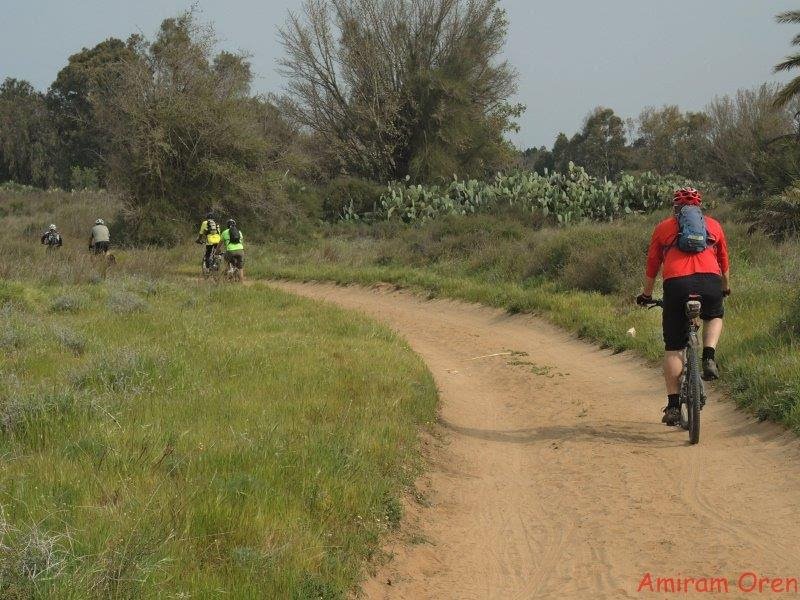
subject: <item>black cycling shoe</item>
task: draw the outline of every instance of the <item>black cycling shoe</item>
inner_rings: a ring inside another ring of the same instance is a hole
[[[706,381],[710,381],[719,379],[719,372],[718,367],[714,359],[709,358],[702,361],[703,370],[702,379]]]
[[[667,406],[664,410],[664,415],[661,422],[668,426],[676,426],[680,424],[680,408]]]

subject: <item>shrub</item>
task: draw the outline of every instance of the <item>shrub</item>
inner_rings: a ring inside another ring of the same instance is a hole
[[[800,334],[800,295],[796,295],[794,298],[788,301],[788,307],[783,317],[778,323],[775,331],[776,335],[787,334],[796,339]]]
[[[160,359],[147,355],[143,355],[132,349],[123,349],[112,356],[105,356],[74,375],[72,379],[75,386],[81,390],[91,389],[102,392],[121,393],[128,395],[133,395],[149,390],[160,364]]]
[[[590,176],[585,170],[570,163],[568,172],[541,175],[533,172],[519,172],[506,175],[498,174],[492,182],[454,180],[447,186],[426,186],[391,183],[381,196],[377,210],[355,211],[358,216],[370,219],[398,219],[405,222],[428,221],[446,215],[469,215],[481,212],[496,214],[512,209],[518,212],[538,214],[554,223],[566,225],[587,221],[611,221],[632,213],[645,213],[657,210],[668,202],[674,189],[686,181],[676,177],[663,177],[647,172],[634,175],[624,174],[617,183]],[[343,218],[352,218],[346,213]]]
[[[140,246],[173,247],[182,241],[191,237],[191,223],[178,215],[169,211],[165,206],[154,203],[140,207],[127,207],[110,225],[110,233],[113,243],[128,246]]]
[[[0,510],[0,594],[5,598],[25,598],[38,597],[37,590],[40,583],[58,577],[66,566],[69,555],[66,535],[55,535],[42,530],[38,523],[19,528],[8,522],[4,513]]]
[[[73,166],[71,170],[70,181],[70,190],[75,191],[95,190],[99,189],[97,169],[90,167]]]
[[[12,324],[6,324],[0,332],[0,346],[7,351],[10,350],[18,349],[24,346],[28,336],[17,326]]]
[[[18,385],[12,383],[12,387],[0,396],[0,432],[20,438],[27,437],[38,442],[43,442],[43,434],[40,424],[47,421],[74,413],[78,407],[80,399],[76,391],[68,387],[39,388],[26,393],[21,392]]]
[[[51,303],[50,309],[54,312],[76,312],[82,309],[86,303],[85,299],[81,297],[73,295],[63,295],[55,297]]]
[[[566,286],[585,291],[592,291],[607,294],[633,291],[643,271],[649,234],[649,230],[644,227],[629,226],[600,231],[587,230],[582,243],[573,244],[560,278]]]
[[[305,183],[294,178],[290,178],[286,183],[285,188],[285,192],[288,200],[292,205],[300,207],[305,217],[315,220],[320,220],[323,216],[322,199],[320,191],[317,186]]]
[[[756,210],[756,219],[750,231],[761,231],[771,237],[781,240],[793,237],[797,237],[800,232],[800,180],[781,194],[767,199],[761,207]]]
[[[8,181],[0,183],[0,192],[11,194],[28,194],[39,190],[35,187],[30,185],[20,184],[13,181]]]
[[[115,291],[109,295],[107,303],[109,310],[118,314],[128,314],[136,312],[142,312],[148,310],[149,306],[147,302],[135,293],[124,291]]]
[[[80,356],[85,352],[86,346],[86,341],[85,337],[71,329],[65,328],[59,328],[54,333],[56,339],[61,346],[71,352],[76,356]]]
[[[322,207],[323,216],[326,220],[333,221],[339,219],[347,220],[367,216],[378,209],[381,196],[385,191],[384,187],[366,180],[350,177],[340,177],[328,183],[323,192]]]

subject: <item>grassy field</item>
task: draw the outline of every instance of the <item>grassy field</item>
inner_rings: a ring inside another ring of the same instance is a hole
[[[82,232],[109,200],[101,195],[72,202],[66,197],[22,199],[26,204],[9,212],[7,198],[0,199],[7,235],[0,260],[0,341],[4,350],[0,360],[0,596],[4,598],[344,598],[363,577],[364,562],[378,549],[380,537],[400,519],[400,494],[420,467],[417,442],[420,429],[433,420],[436,400],[434,383],[421,361],[395,335],[365,319],[256,285],[246,287],[196,282],[166,274],[172,264],[195,248],[170,253],[118,250],[118,265],[104,278],[98,265],[86,257]],[[38,244],[40,229],[55,220],[68,235],[64,253],[49,258]],[[51,219],[47,210],[64,213]]]
[[[632,300],[639,290],[649,236],[654,223],[665,215],[634,217],[611,224],[582,225],[564,229],[532,229],[517,219],[490,217],[451,217],[414,227],[393,224],[329,227],[302,244],[273,242],[251,263],[250,274],[254,276],[367,284],[382,281],[416,289],[432,297],[443,296],[478,302],[506,309],[538,313],[585,338],[617,351],[633,350],[655,361],[662,353],[659,312],[636,308]],[[725,390],[741,405],[752,409],[760,418],[777,420],[800,432],[800,353],[795,339],[800,327],[800,242],[775,243],[759,234],[748,234],[746,225],[734,222],[735,212],[728,206],[716,211],[727,227],[732,253],[732,285],[734,292],[727,305],[726,331],[718,354],[723,370]],[[637,329],[636,338],[625,334],[630,327]]]

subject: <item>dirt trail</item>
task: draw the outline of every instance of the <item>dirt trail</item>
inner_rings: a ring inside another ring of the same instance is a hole
[[[654,577],[716,577],[730,580],[728,598],[745,596],[736,583],[743,571],[771,577],[800,578],[800,444],[794,435],[773,424],[760,424],[713,395],[704,413],[700,446],[690,447],[685,433],[659,424],[663,387],[659,372],[626,355],[615,356],[575,339],[533,316],[510,316],[498,310],[446,300],[426,301],[411,294],[384,289],[281,283],[280,288],[373,316],[398,331],[427,362],[441,393],[440,426],[445,435],[431,452],[431,470],[420,483],[431,505],[411,508],[402,536],[388,549],[395,557],[364,587],[367,598],[448,599],[487,598],[625,598],[714,597],[707,593],[637,593],[637,587],[647,571]]]

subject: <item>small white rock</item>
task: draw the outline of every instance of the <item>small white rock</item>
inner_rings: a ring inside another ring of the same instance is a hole
[[[626,332],[629,337],[635,337],[636,335],[636,331],[634,327],[632,327]]]

